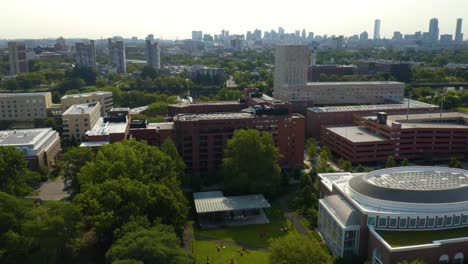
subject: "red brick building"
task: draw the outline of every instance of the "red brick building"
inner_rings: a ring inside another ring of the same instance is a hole
[[[341,126],[322,126],[321,133],[321,143],[329,147],[332,152],[354,163],[362,163],[380,161],[385,161],[389,156],[393,156],[397,159],[408,159],[419,158],[425,155],[436,155],[444,157],[457,156],[468,158],[468,115],[456,112],[446,112],[441,115],[437,113],[427,114],[395,115],[388,115],[380,112],[377,116],[370,116],[356,117],[355,121],[357,125]]]
[[[379,112],[385,112],[388,114],[406,114],[409,106],[409,113],[427,113],[439,110],[437,106],[413,100],[410,100],[409,104],[406,98],[402,103],[394,103],[374,105],[362,105],[340,106],[315,107],[307,109],[307,129],[306,133],[307,137],[313,137],[320,140],[320,131],[322,126],[343,125],[349,125],[354,124],[355,116],[366,116],[375,115]]]
[[[191,103],[187,103],[173,104],[168,106],[168,116],[174,116],[178,114],[193,113],[203,113],[226,112],[236,112],[246,108],[247,106],[244,101],[223,101],[219,102],[211,102]]]
[[[214,172],[221,163],[227,140],[231,138],[236,129],[256,129],[270,132],[273,136],[275,143],[283,156],[279,164],[284,167],[291,167],[303,164],[305,134],[305,120],[303,116],[291,113],[291,104],[283,102],[262,94],[255,89],[245,89],[244,96],[237,105],[227,101],[225,109],[222,102],[206,104],[189,104],[194,113],[179,114],[173,117],[173,122],[160,123],[132,122],[130,130],[130,137],[140,140],[146,140],[149,144],[158,146],[162,144],[166,138],[172,138],[175,142],[180,154],[186,163],[188,172],[192,173],[209,172]],[[242,111],[225,111],[229,109],[239,109],[240,104],[244,106]]]

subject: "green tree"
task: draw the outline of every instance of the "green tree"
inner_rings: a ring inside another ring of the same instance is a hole
[[[142,79],[146,79],[148,77],[152,80],[154,80],[157,76],[157,70],[153,67],[149,65],[146,65],[142,68],[141,73],[142,71],[141,76]]]
[[[385,168],[391,168],[396,166],[395,158],[392,156],[388,156],[386,161],[385,164]]]
[[[54,169],[56,170],[55,175],[59,176],[63,176],[64,179],[72,182],[72,185],[75,191],[79,192],[79,183],[77,177],[79,171],[87,162],[91,162],[95,157],[94,151],[90,148],[71,147],[65,152],[62,157],[57,163]]]
[[[275,195],[279,190],[281,179],[281,170],[278,163],[280,156],[279,150],[274,144],[273,139],[271,134],[267,132],[262,132],[253,129],[245,130],[235,130],[233,137],[228,141],[221,169],[224,180],[225,189],[229,192],[236,193],[262,193],[266,195]]]
[[[179,180],[180,180],[185,183],[187,183],[185,177],[185,171],[186,165],[184,161],[178,152],[176,146],[171,138],[167,138],[163,143],[160,148],[162,152],[163,152],[169,156],[175,164],[175,166]]]
[[[82,217],[77,207],[68,202],[57,202],[53,201],[40,205],[34,205],[29,201],[0,192],[0,263],[70,263],[71,260],[80,249],[84,243],[81,239],[81,234],[83,226]]]
[[[353,168],[352,163],[349,161],[345,159],[340,159],[339,162],[339,166],[341,170],[348,172],[352,172]]]
[[[458,158],[456,157],[452,157],[450,160],[449,167],[456,168],[462,168],[462,164]]]
[[[176,235],[172,227],[164,225],[158,224],[153,227],[147,228],[142,227],[136,228],[136,226],[133,227],[135,230],[124,233],[121,237],[118,237],[106,254],[107,260],[112,263],[116,263],[119,261],[127,261],[118,263],[140,263],[149,264],[153,263],[170,264],[176,264],[193,263],[195,262],[193,258],[187,251],[180,247],[181,242]]]
[[[318,149],[316,139],[312,137],[310,137],[306,142],[306,148],[307,154],[310,160],[316,157],[318,153]]]
[[[17,150],[13,147],[0,147],[0,190],[7,193],[18,196],[24,196],[29,194],[32,190],[31,185],[32,185],[40,181],[41,177],[39,173],[31,171],[26,167],[27,164],[21,151]]]
[[[408,166],[409,162],[408,159],[403,159],[401,162],[401,166]]]
[[[297,234],[289,234],[289,235],[274,239],[272,239],[269,248],[270,252],[269,263],[272,264],[294,264],[298,263],[307,264],[320,264],[327,263],[329,260],[327,256],[319,244],[313,240],[306,236],[302,236]]]
[[[86,222],[96,228],[97,237],[111,239],[113,231],[133,217],[146,216],[151,222],[157,218],[161,219],[162,223],[172,225],[178,234],[182,233],[188,211],[187,202],[182,192],[177,176],[177,170],[172,159],[158,148],[147,145],[146,142],[138,142],[133,140],[111,144],[101,147],[94,160],[85,164],[77,175],[81,192],[75,196],[74,201],[83,212]]]
[[[327,146],[323,146],[320,151],[319,170],[322,172],[326,172],[328,167],[328,163],[331,159],[332,155],[330,150]]]

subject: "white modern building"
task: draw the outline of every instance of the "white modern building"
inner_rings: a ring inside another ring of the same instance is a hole
[[[358,255],[365,257],[373,263],[397,263],[407,260],[421,259],[427,263],[463,263],[464,255],[468,254],[468,170],[439,167],[409,167],[384,169],[366,173],[338,173],[320,174],[320,194],[318,220],[318,227],[327,245],[335,256]]]

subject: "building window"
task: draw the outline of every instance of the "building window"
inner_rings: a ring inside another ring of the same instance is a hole
[[[445,224],[445,226],[451,226],[452,224],[452,217],[446,217]]]
[[[437,227],[442,227],[444,222],[444,217],[437,217]]]
[[[426,224],[426,219],[424,218],[420,218],[419,221],[419,225],[418,223],[419,228],[424,228]]]
[[[435,219],[433,218],[429,218],[428,220],[427,227],[434,227]]]
[[[415,218],[411,218],[409,221],[409,227],[411,228],[415,228],[416,226],[416,219]]]
[[[379,227],[386,227],[387,225],[387,218],[379,218],[379,223],[378,221]]]
[[[406,228],[407,224],[407,219],[405,218],[401,218],[399,222],[399,227],[402,228]]]
[[[449,256],[445,254],[445,255],[440,256],[439,261],[438,263],[441,264],[448,264],[449,262]]]
[[[392,217],[389,221],[389,227],[392,228],[396,228],[397,226],[397,219],[392,219]]]
[[[463,219],[462,224],[468,224],[468,215],[463,215]]]
[[[453,225],[459,225],[460,223],[460,221],[461,217],[459,216],[454,216],[453,219]]]
[[[375,217],[368,217],[368,225],[374,226],[375,224]]]
[[[464,254],[460,252],[460,253],[455,254],[454,258],[452,263],[455,264],[463,264],[464,258]]]

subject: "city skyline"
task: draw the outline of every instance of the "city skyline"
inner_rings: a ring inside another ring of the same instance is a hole
[[[174,3],[158,3],[142,0],[138,0],[129,5],[121,1],[112,1],[108,0],[98,1],[84,0],[71,8],[67,1],[46,0],[39,2],[28,0],[20,0],[3,3],[5,12],[0,18],[0,24],[7,25],[0,34],[0,38],[7,39],[64,37],[99,38],[117,35],[127,37],[136,36],[141,39],[151,32],[156,38],[169,39],[190,39],[192,30],[200,30],[204,33],[217,34],[223,29],[229,30],[231,34],[244,34],[257,28],[265,31],[276,30],[281,26],[288,32],[305,29],[319,35],[340,35],[351,36],[366,31],[373,36],[375,18],[381,20],[380,37],[390,39],[396,30],[406,34],[411,34],[417,31],[427,32],[430,18],[438,18],[440,34],[455,34],[457,18],[467,19],[468,2],[462,0],[440,1],[436,0],[424,1],[380,1],[362,0],[355,2],[337,0],[324,3],[314,3],[296,0],[290,1],[287,6],[281,5],[270,5],[242,0],[235,6],[219,7],[219,3],[211,0],[202,0],[197,2],[185,1]],[[468,35],[467,27],[463,27],[462,34]]]

